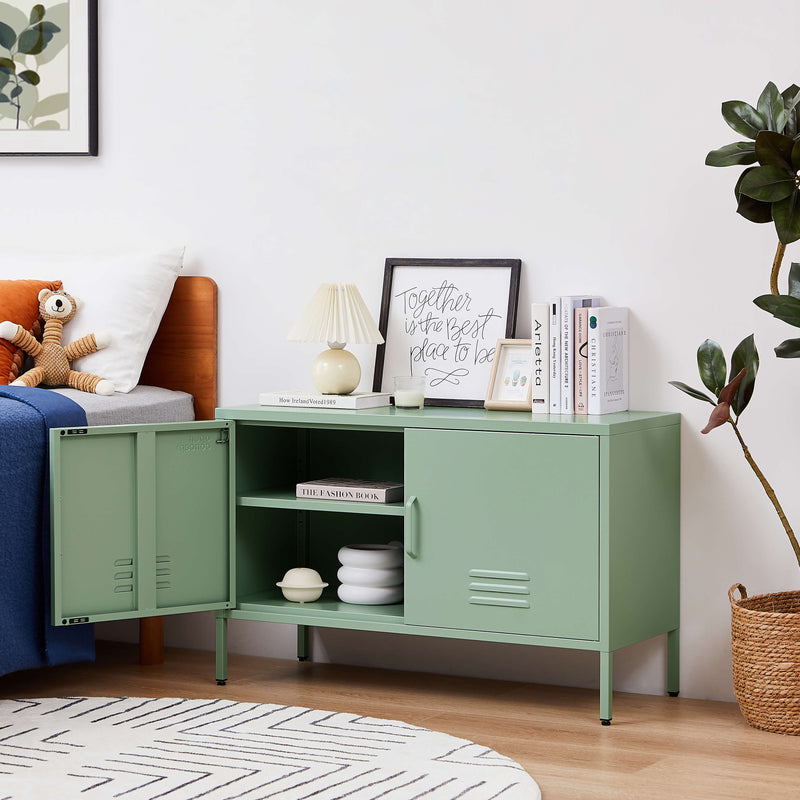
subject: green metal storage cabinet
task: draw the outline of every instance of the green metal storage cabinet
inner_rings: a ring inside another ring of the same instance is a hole
[[[250,406],[217,409],[215,422],[61,429],[51,432],[53,619],[56,625],[213,609],[217,610],[217,681],[227,681],[227,621],[236,618],[298,625],[298,656],[306,657],[309,627],[318,626],[526,644],[596,651],[600,659],[600,719],[607,723],[612,717],[612,660],[615,649],[666,633],[669,693],[678,692],[680,416],[672,413],[628,412],[603,416],[532,416],[526,413],[447,408],[401,411],[391,407],[356,411]],[[340,603],[336,594],[337,551],[345,544],[393,542],[404,543],[404,602],[395,605],[369,606]],[[332,476],[401,481],[405,484],[404,502],[380,504],[295,498],[295,484],[301,480]],[[276,585],[290,567],[313,566],[331,585],[319,600],[305,605],[285,601]]]

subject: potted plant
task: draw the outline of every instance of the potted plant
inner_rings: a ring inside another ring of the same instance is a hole
[[[781,296],[777,283],[787,245],[800,239],[800,87],[792,85],[781,93],[771,81],[764,89],[754,107],[740,100],[722,103],[722,116],[730,127],[748,141],[738,141],[707,153],[707,166],[745,166],[734,187],[738,213],[754,223],[773,223],[779,240],[770,273],[770,293],[757,297],[754,304],[793,326],[800,327],[800,262],[790,265],[787,294]],[[734,690],[744,717],[752,726],[771,731],[800,735],[800,591],[748,596],[742,584],[734,584],[728,592],[732,610],[732,649]],[[773,489],[755,461],[739,430],[739,418],[752,397],[760,361],[752,334],[735,347],[728,366],[721,346],[709,338],[696,351],[700,378],[708,393],[675,380],[669,383],[693,397],[714,406],[703,433],[730,424],[747,461],[770,500],[800,565],[800,545]],[[800,358],[800,337],[784,341],[774,349],[779,358]]]

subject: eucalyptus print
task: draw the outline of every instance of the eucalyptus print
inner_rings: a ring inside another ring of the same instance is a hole
[[[62,27],[48,17],[48,11],[42,3],[33,5],[26,23],[8,13],[16,10],[5,3],[0,3],[0,115],[11,118],[13,128],[54,129],[60,126],[53,120],[41,120],[41,118],[57,113],[67,108],[67,95],[52,95],[40,102],[38,88],[42,81],[38,66],[40,61],[46,63],[48,56],[66,45],[66,37],[62,32]],[[30,68],[29,61],[35,62],[36,68]],[[54,8],[62,10],[66,4]]]

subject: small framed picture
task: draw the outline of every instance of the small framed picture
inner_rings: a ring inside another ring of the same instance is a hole
[[[531,400],[532,394],[531,380],[532,374],[532,341],[520,339],[499,339],[497,344],[484,407],[491,410],[513,410],[530,411],[532,406]]]

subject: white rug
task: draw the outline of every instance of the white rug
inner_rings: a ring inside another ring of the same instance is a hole
[[[0,701],[0,800],[49,800],[122,798],[126,800],[257,800],[262,797],[283,800],[373,800],[413,800],[424,797],[433,800],[540,800],[539,786],[520,765],[484,746],[400,722],[286,706],[214,700],[123,698],[48,698]]]

